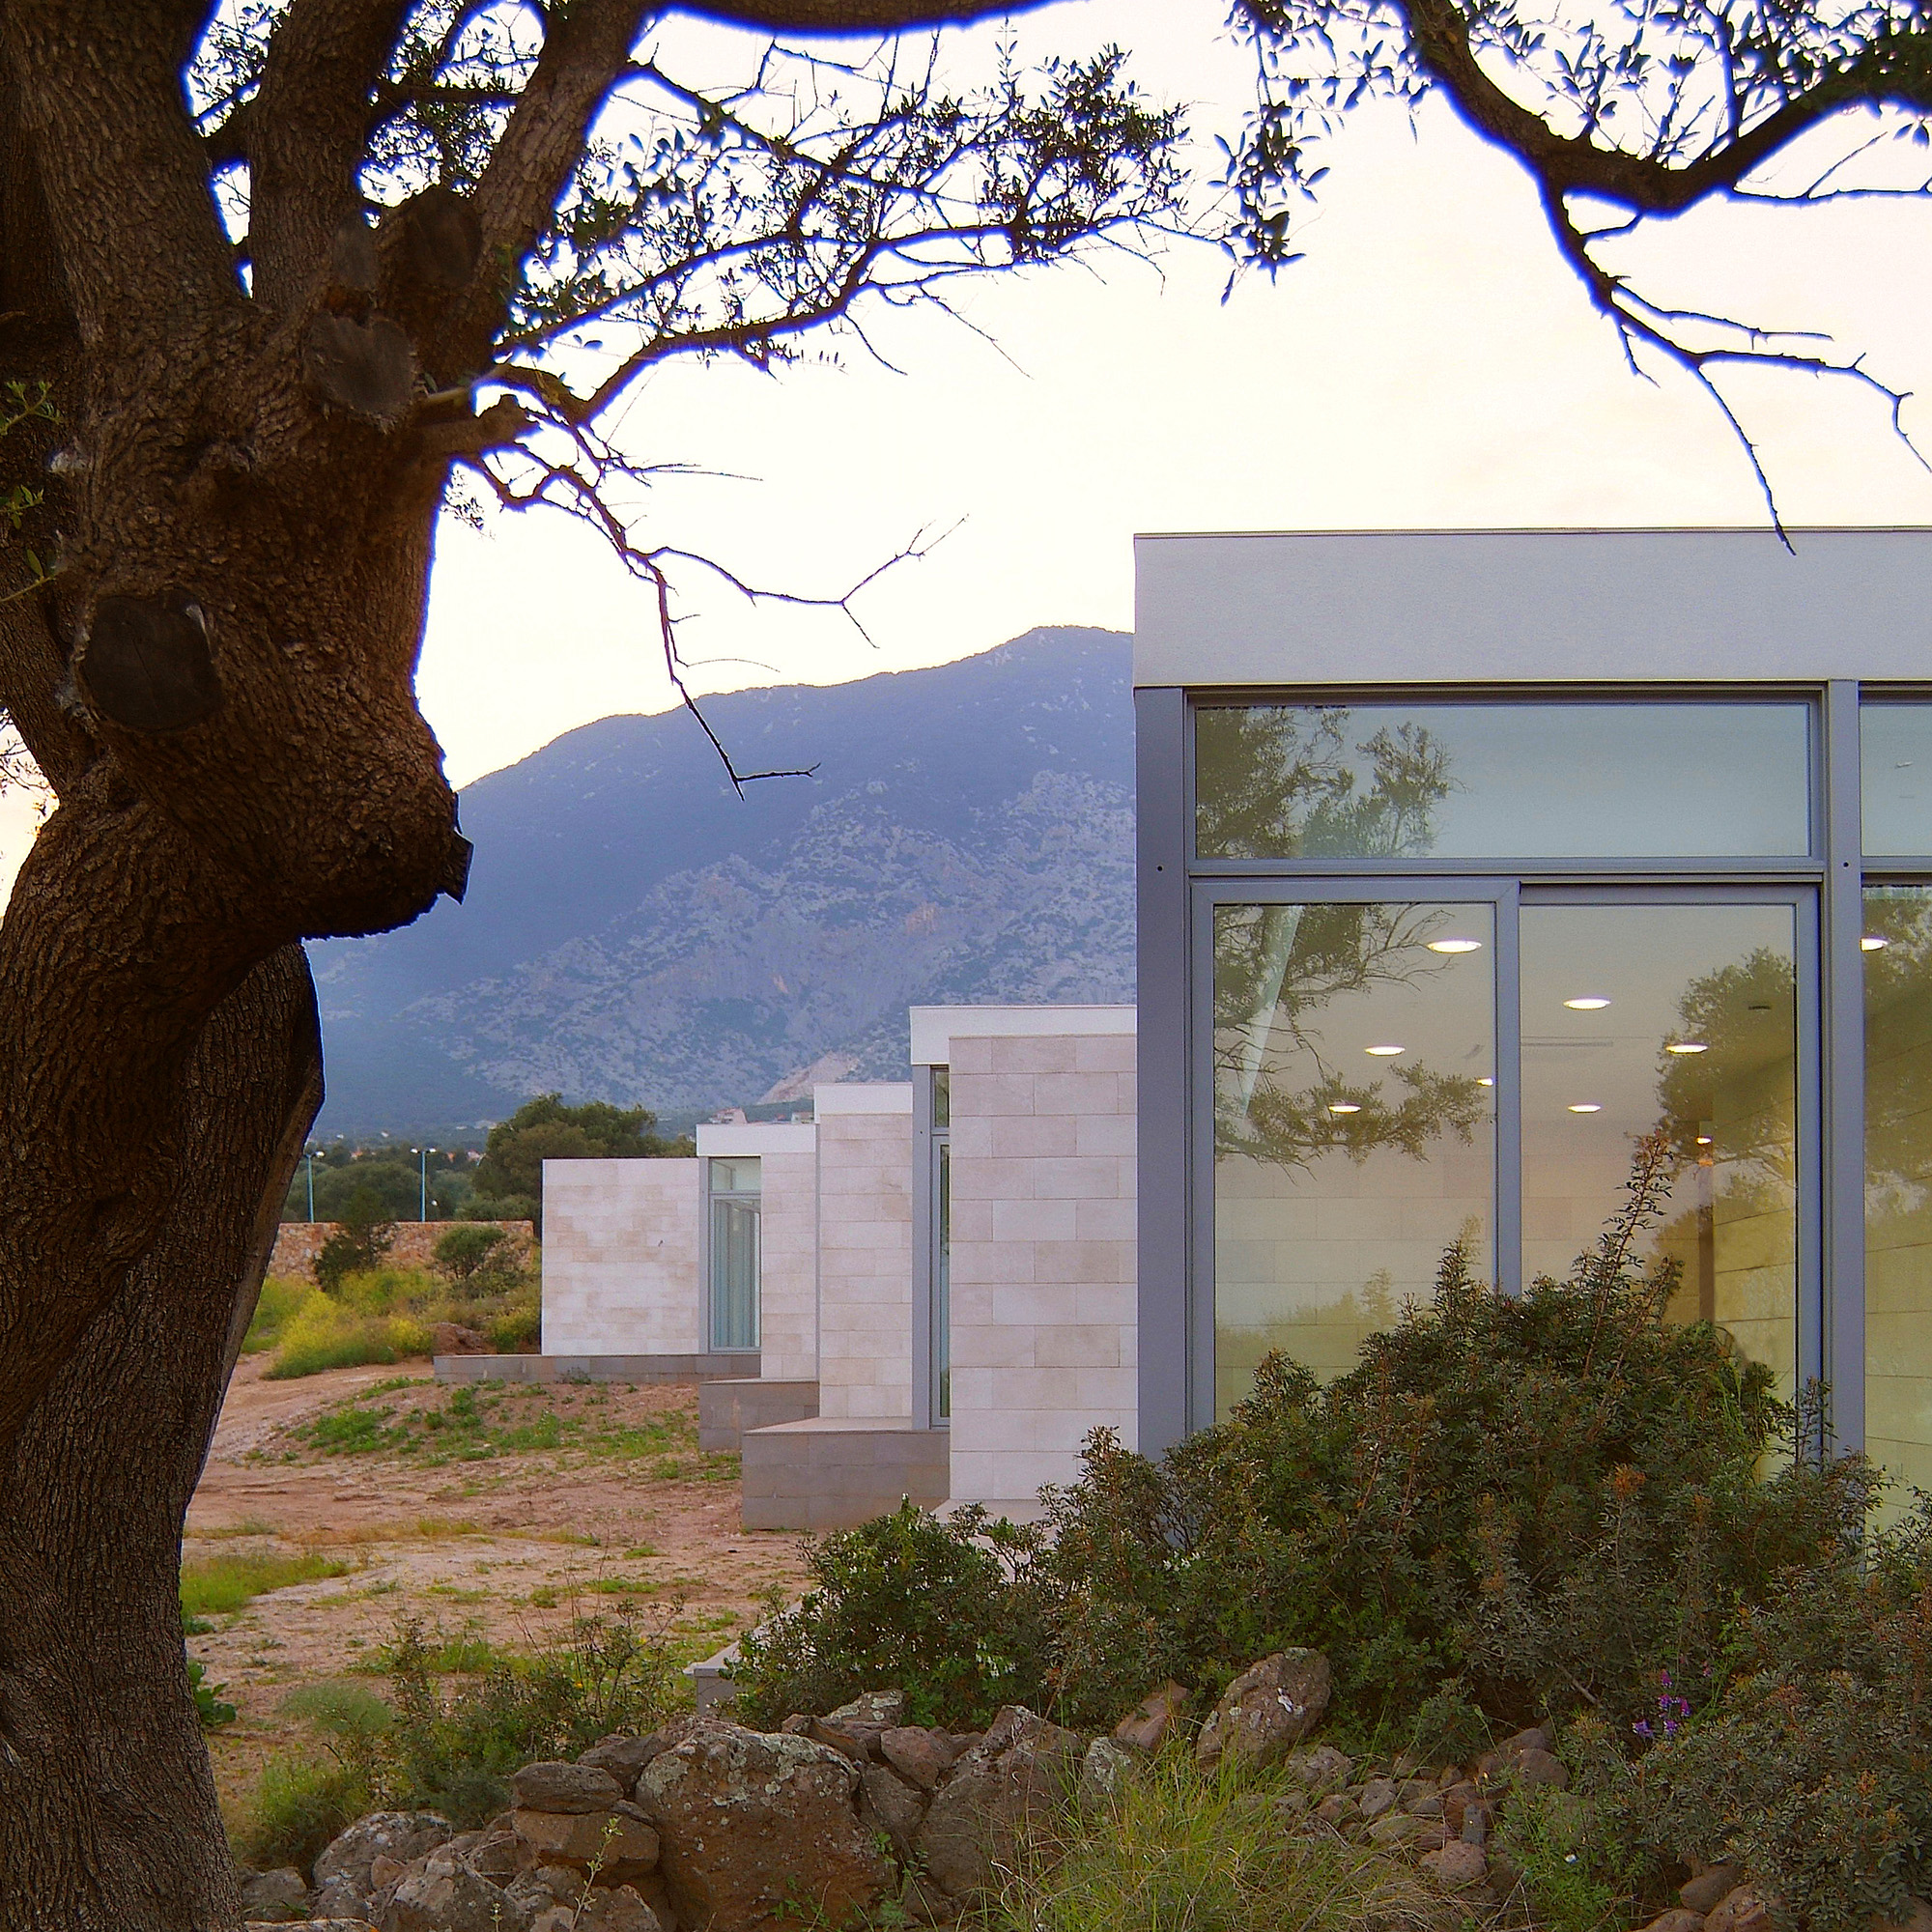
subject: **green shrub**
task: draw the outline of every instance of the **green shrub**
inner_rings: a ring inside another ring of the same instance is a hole
[[[248,1863],[265,1870],[292,1865],[306,1875],[318,1854],[350,1824],[372,1808],[373,1795],[364,1767],[353,1759],[330,1754],[327,1759],[281,1754],[270,1758],[259,1776],[236,1850]]]
[[[242,1352],[245,1354],[262,1352],[278,1345],[285,1325],[313,1290],[302,1282],[271,1277],[263,1282],[254,1315],[244,1337]]]
[[[1658,1686],[1657,1708],[1642,1721],[1650,1747],[1630,1759],[1629,1741],[1599,1724],[1582,1737],[1601,1804],[1654,1875],[1667,1873],[1681,1859],[1736,1860],[1776,1889],[1787,1909],[1814,1932],[1867,1932],[1872,1923],[1910,1920],[1912,1898],[1932,1891],[1932,1518],[1922,1499],[1917,1508],[1857,1553],[1828,1547],[1811,1565],[1787,1569],[1763,1605],[1744,1609],[1734,1624],[1725,1678],[1682,1696],[1675,1682]]]
[[[464,1222],[504,1222],[528,1221],[534,1226],[541,1223],[541,1200],[534,1195],[507,1194],[486,1197],[473,1193],[459,1209],[457,1218]]]
[[[1789,1463],[1760,1481],[1768,1451],[1797,1428],[1764,1366],[1741,1363],[1715,1326],[1667,1322],[1675,1267],[1637,1274],[1631,1257],[1663,1192],[1669,1151],[1655,1140],[1643,1148],[1629,1206],[1567,1283],[1539,1280],[1517,1300],[1474,1281],[1460,1248],[1445,1257],[1435,1302],[1366,1341],[1359,1366],[1324,1388],[1298,1364],[1271,1355],[1229,1423],[1183,1441],[1158,1465],[1097,1438],[1082,1483],[1051,1500],[1054,1545],[1033,1580],[1050,1594],[1056,1690],[1065,1713],[1099,1722],[1167,1676],[1213,1688],[1257,1656],[1297,1642],[1328,1652],[1347,1723],[1406,1727],[1442,1686],[1510,1726],[1589,1706],[1630,1722],[1645,1713],[1660,1668],[1692,1677],[1717,1660],[1733,1608],[1757,1597],[1780,1566],[1856,1543],[1872,1497],[1867,1472]]]
[[[198,1661],[189,1660],[186,1668],[198,1719],[203,1730],[216,1729],[234,1721],[238,1714],[236,1707],[222,1700],[220,1694],[226,1688],[225,1684],[209,1684],[206,1680],[206,1666]]]
[[[309,1553],[287,1555],[270,1552],[243,1552],[219,1555],[184,1564],[181,1571],[180,1597],[185,1619],[197,1619],[212,1615],[236,1613],[257,1597],[291,1585],[344,1576],[351,1567],[345,1562]]]
[[[866,1690],[892,1685],[906,1692],[908,1722],[981,1728],[1004,1703],[1040,1704],[1046,1696],[1046,1633],[1035,1613],[1038,1600],[1026,1580],[1040,1551],[1037,1532],[992,1520],[977,1506],[942,1521],[906,1500],[895,1514],[817,1541],[807,1556],[815,1586],[797,1605],[770,1613],[760,1628],[743,1638],[733,1675],[747,1721],[774,1726],[791,1712],[823,1712]]]
[[[646,1632],[627,1616],[577,1618],[561,1641],[526,1658],[502,1659],[485,1649],[465,1661],[483,1663],[481,1678],[445,1698],[437,1677],[440,1646],[416,1619],[404,1622],[385,1657],[396,1720],[384,1735],[362,1747],[384,1802],[403,1809],[428,1805],[463,1825],[480,1825],[507,1803],[507,1775],[531,1760],[574,1757],[600,1738],[616,1731],[648,1731],[668,1711],[679,1681],[663,1631]]]
[[[397,1297],[395,1283],[413,1279],[388,1271],[344,1278],[341,1298],[314,1289],[283,1324],[274,1363],[265,1372],[268,1378],[296,1378],[334,1368],[391,1363],[431,1353],[431,1334],[424,1321],[412,1315],[383,1313]]]
[[[344,1207],[335,1229],[319,1251],[314,1264],[315,1282],[326,1291],[335,1289],[347,1275],[378,1268],[393,1242],[395,1224],[374,1190],[359,1186]]]
[[[1169,1749],[1128,1780],[1100,1815],[1025,1846],[985,1922],[999,1932],[1453,1932],[1486,1918],[1444,1897],[1407,1860],[1347,1843],[1334,1833],[1301,1835],[1284,1828],[1271,1778],[1240,1778],[1231,1757],[1226,1772],[1203,1777],[1184,1749]]]
[[[479,1276],[487,1280],[506,1273],[504,1252],[508,1239],[502,1229],[474,1223],[457,1224],[438,1239],[434,1252],[435,1266],[457,1288],[467,1292]]]
[[[395,1714],[390,1706],[366,1685],[327,1682],[300,1687],[287,1695],[280,1704],[283,1714],[303,1719],[324,1735],[351,1741],[370,1740],[384,1735],[393,1726]]]
[[[541,1348],[541,1292],[533,1283],[526,1293],[514,1297],[502,1311],[483,1319],[483,1330],[497,1353],[539,1352]]]

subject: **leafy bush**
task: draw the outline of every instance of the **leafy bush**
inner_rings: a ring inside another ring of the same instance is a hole
[[[226,1689],[225,1684],[209,1684],[206,1680],[206,1665],[192,1659],[185,1665],[199,1722],[204,1730],[216,1729],[234,1721],[238,1714],[236,1707],[222,1700],[219,1693]]]
[[[993,1520],[977,1505],[942,1521],[906,1501],[895,1514],[817,1541],[807,1557],[816,1586],[790,1609],[773,1609],[759,1629],[742,1638],[733,1674],[746,1721],[774,1726],[791,1712],[823,1712],[867,1690],[893,1685],[906,1692],[908,1722],[981,1728],[1003,1703],[1039,1705],[1045,1696],[1046,1632],[1037,1617],[1037,1597],[1025,1580],[1040,1553],[1038,1532]]]
[[[1435,1302],[1366,1341],[1359,1366],[1324,1388],[1302,1367],[1271,1355],[1230,1422],[1180,1443],[1159,1466],[1102,1437],[1091,1445],[1084,1481],[1051,1500],[1055,1544],[1032,1581],[1049,1594],[1055,1690],[1066,1714],[1101,1721],[1167,1676],[1215,1687],[1254,1658],[1293,1642],[1323,1648],[1336,1667],[1341,1709],[1354,1726],[1408,1724],[1442,1685],[1510,1726],[1589,1705],[1630,1723],[1644,1715],[1661,1668],[1692,1678],[1716,1662],[1735,1605],[1753,1600],[1781,1566],[1854,1546],[1871,1499],[1869,1478],[1850,1466],[1790,1463],[1761,1481],[1767,1452],[1797,1429],[1763,1365],[1743,1364],[1712,1324],[1672,1325],[1663,1318],[1677,1279],[1670,1264],[1639,1275],[1631,1258],[1662,1195],[1669,1151],[1656,1139],[1642,1149],[1628,1206],[1566,1283],[1541,1279],[1517,1300],[1474,1281],[1460,1248],[1445,1257]]]
[[[1286,1831],[1271,1802],[1273,1779],[1241,1777],[1231,1756],[1223,1772],[1198,1775],[1185,1749],[1169,1749],[1122,1786],[1104,1811],[1058,1837],[1036,1840],[1007,1874],[990,1924],[1002,1932],[1461,1932],[1479,1917],[1442,1895],[1408,1861],[1351,1844],[1331,1833],[1301,1835]]]
[[[1932,1891],[1932,1520],[1923,1500],[1901,1523],[1872,1537],[1861,1553],[1828,1546],[1810,1566],[1786,1570],[1764,1604],[1744,1609],[1733,1626],[1727,1679],[1685,1700],[1663,1686],[1648,1749],[1629,1759],[1627,1742],[1600,1724],[1584,1728],[1577,1739],[1610,1821],[1657,1874],[1684,1859],[1735,1860],[1777,1890],[1787,1910],[1815,1932],[1865,1932],[1873,1923],[1910,1920],[1912,1898]]]
[[[373,1189],[360,1186],[344,1207],[334,1232],[326,1239],[316,1258],[313,1269],[317,1285],[326,1291],[336,1289],[347,1276],[378,1268],[393,1242],[395,1223]]]
[[[337,1298],[321,1290],[312,1290],[283,1324],[274,1362],[265,1373],[268,1378],[296,1378],[334,1368],[390,1363],[430,1354],[431,1337],[426,1324],[411,1316],[365,1312],[349,1298],[358,1278],[351,1276],[343,1283],[344,1298]]]
[[[263,1282],[254,1314],[243,1340],[242,1353],[246,1354],[259,1353],[278,1346],[286,1324],[313,1291],[305,1283],[270,1276]]]
[[[270,1757],[260,1774],[237,1845],[240,1856],[258,1868],[295,1867],[306,1875],[316,1858],[340,1832],[372,1808],[372,1792],[363,1767],[353,1758],[333,1755],[326,1759],[280,1754]]]
[[[467,1285],[480,1274],[500,1274],[503,1270],[502,1253],[508,1238],[502,1229],[474,1223],[458,1223],[437,1240],[433,1259],[437,1269],[457,1286]]]
[[[180,1580],[180,1597],[185,1618],[196,1619],[212,1615],[236,1613],[259,1596],[297,1584],[344,1576],[351,1567],[345,1562],[309,1553],[288,1555],[272,1552],[240,1552],[183,1564]]]
[[[541,1349],[541,1293],[536,1285],[531,1283],[527,1293],[512,1296],[502,1312],[483,1318],[483,1329],[495,1351],[501,1353],[521,1353],[539,1352]]]

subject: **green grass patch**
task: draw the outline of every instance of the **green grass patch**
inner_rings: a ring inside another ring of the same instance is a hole
[[[257,1597],[297,1584],[348,1575],[349,1563],[309,1553],[291,1555],[264,1552],[224,1554],[183,1564],[179,1592],[184,1615],[195,1618],[238,1612]]]
[[[370,1808],[371,1788],[366,1769],[333,1756],[327,1759],[282,1755],[271,1758],[260,1774],[246,1822],[238,1836],[237,1851],[249,1864],[266,1869],[291,1865],[306,1873],[318,1854],[351,1823]]]
[[[306,1446],[327,1455],[384,1453],[434,1466],[449,1463],[486,1461],[500,1455],[566,1452],[582,1460],[646,1461],[660,1479],[727,1480],[738,1473],[738,1458],[697,1454],[695,1417],[678,1409],[642,1423],[616,1423],[595,1410],[544,1406],[531,1413],[526,1390],[487,1383],[456,1387],[440,1400],[415,1406],[371,1405],[384,1390],[411,1384],[405,1379],[356,1393],[326,1410],[299,1434]]]
[[[364,1685],[326,1682],[304,1686],[291,1692],[280,1703],[283,1714],[305,1720],[324,1734],[346,1739],[373,1738],[386,1733],[394,1721],[394,1711],[386,1701]]]

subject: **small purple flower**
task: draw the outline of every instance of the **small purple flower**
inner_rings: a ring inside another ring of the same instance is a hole
[[[1636,1720],[1633,1726],[1634,1732],[1638,1736],[1649,1740],[1653,1735],[1652,1727],[1647,1720]]]

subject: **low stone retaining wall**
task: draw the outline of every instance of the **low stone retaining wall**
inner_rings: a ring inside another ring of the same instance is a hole
[[[746,1430],[742,1436],[742,1526],[747,1529],[789,1529],[820,1532],[850,1527],[895,1509],[904,1496],[928,1509],[948,1500],[951,1489],[950,1432],[888,1420],[818,1417]]]
[[[535,1246],[532,1222],[525,1220],[465,1223],[446,1221],[395,1223],[393,1241],[387,1256],[388,1264],[406,1268],[427,1268],[432,1263],[437,1242],[456,1225],[497,1226],[508,1236],[521,1265],[529,1264]],[[267,1271],[270,1276],[314,1284],[314,1262],[325,1242],[337,1231],[338,1223],[283,1222],[280,1226]]]
[[[617,1382],[638,1385],[692,1383],[744,1376],[748,1358],[742,1354],[570,1355],[459,1353],[439,1353],[433,1358],[436,1380],[452,1383],[502,1380],[526,1382]]]
[[[819,1407],[819,1383],[814,1379],[753,1379],[738,1377],[705,1383],[699,1394],[699,1447],[708,1452],[738,1453],[744,1433],[755,1429],[817,1416]]]

